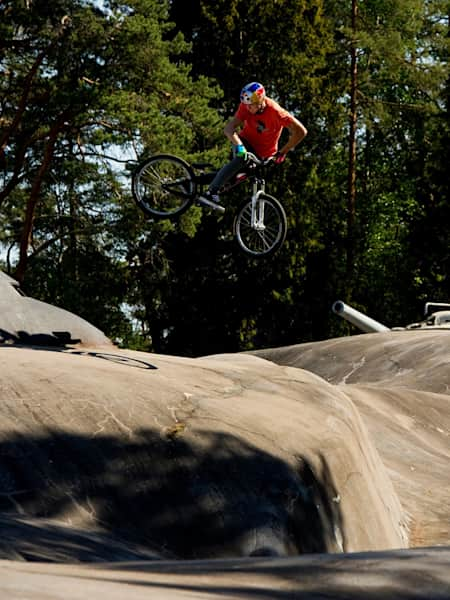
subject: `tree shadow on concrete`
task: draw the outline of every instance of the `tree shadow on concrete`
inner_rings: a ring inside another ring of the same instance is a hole
[[[152,370],[159,369],[148,361],[117,352],[113,353],[101,351],[91,351],[71,348],[69,344],[77,344],[81,340],[75,340],[67,341],[67,344],[58,342],[52,343],[48,336],[39,334],[39,341],[35,343],[21,343],[17,340],[11,340],[12,344],[7,344],[4,347],[10,348],[20,346],[26,347],[32,350],[42,351],[63,352],[76,355],[99,359],[131,367]],[[4,330],[0,330],[0,339],[4,333]],[[30,341],[37,336],[30,336]],[[47,340],[48,344],[45,343]]]
[[[107,581],[147,587],[150,592],[180,592],[180,597],[187,593],[202,597],[207,594],[218,598],[243,598],[263,600],[323,600],[327,599],[344,600],[448,600],[450,585],[450,548],[431,548],[359,553],[312,556],[284,559],[229,560],[225,562],[207,561],[176,563],[148,563],[106,566],[112,573],[119,568],[122,576],[116,579],[112,576]],[[152,574],[166,574],[165,581],[159,577],[155,582],[142,580],[142,573],[147,573],[150,579]],[[123,571],[129,571],[129,576],[124,580]],[[190,576],[190,581],[182,579],[182,575]],[[96,579],[94,573],[87,578]]]
[[[303,553],[339,551],[344,524],[336,498],[338,494],[325,460],[317,471],[304,457],[297,457],[296,467],[230,434],[213,432],[197,433],[194,443],[183,439],[183,432],[172,432],[166,437],[147,428],[134,435],[132,441],[113,436],[91,437],[54,430],[37,437],[18,435],[0,441],[0,511],[2,518],[19,517],[38,524],[40,519],[77,523],[80,531],[99,531],[122,544],[135,544],[162,557],[179,559],[242,556],[283,556]],[[23,552],[20,527],[0,549],[4,559]],[[41,537],[37,526],[33,535],[34,551],[29,545],[26,556],[29,560],[39,555],[39,547],[45,545],[45,535]],[[70,560],[70,541],[65,540],[62,530],[60,554],[54,538],[55,560]],[[78,560],[89,560],[89,542],[80,540],[72,555]]]
[[[0,517],[0,559],[13,559],[18,560],[59,563],[80,561],[92,563],[108,561],[112,563],[119,561],[143,561],[156,560],[161,558],[159,553],[149,548],[121,540],[105,531],[82,530],[55,520],[38,518],[27,518],[22,515],[3,513]]]
[[[82,339],[73,338],[71,333],[68,331],[53,331],[50,333],[39,333],[31,334],[25,331],[10,332],[0,328],[0,343],[15,344],[26,346],[36,346],[59,347],[63,347],[69,345],[74,345],[80,343]]]

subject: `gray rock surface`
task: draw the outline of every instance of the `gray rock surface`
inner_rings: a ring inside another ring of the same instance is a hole
[[[410,546],[450,545],[450,330],[425,330],[366,334],[286,347],[261,350],[254,353],[277,364],[311,371],[333,384],[337,390],[351,399],[369,430],[370,435],[385,465],[409,522],[409,542]]]
[[[143,598],[318,598],[419,599],[450,598],[450,447],[450,369],[449,332],[405,331],[362,335],[247,354],[222,355],[191,359],[119,350],[110,344],[74,345],[55,348],[3,343],[0,348],[0,556],[0,598],[44,600],[99,598],[137,600]],[[53,331],[32,325],[26,324],[28,334]]]
[[[9,344],[16,343],[28,345],[53,346],[75,345],[79,344],[112,347],[111,341],[98,329],[83,319],[65,310],[23,295],[16,281],[4,273],[0,271],[0,344],[5,343]]]
[[[97,565],[54,565],[0,561],[0,594],[9,600],[64,600],[102,599],[106,596],[110,600],[145,600],[152,599],[177,600],[193,599],[206,600],[273,600],[277,599],[320,600],[448,600],[450,588],[450,548],[424,548],[423,549],[345,554],[324,554],[275,559],[271,558],[162,562],[133,562]]]
[[[278,366],[256,357],[241,354],[189,359],[115,350],[108,352],[70,349],[63,351],[0,346],[0,370],[8,374],[2,383],[2,402],[0,406],[0,476],[4,492],[0,499],[0,510],[7,515],[58,520],[82,530],[105,534],[151,548],[164,556],[182,558],[270,555],[284,556],[312,552],[375,550],[408,546],[406,520],[390,480],[353,403],[331,385],[306,371]]]

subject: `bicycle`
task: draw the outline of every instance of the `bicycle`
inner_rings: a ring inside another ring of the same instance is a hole
[[[189,209],[195,202],[202,204],[201,195],[218,171],[205,171],[213,166],[209,163],[189,163],[178,156],[167,154],[157,154],[141,162],[134,171],[132,177],[132,192],[135,202],[146,215],[160,219],[171,219],[179,216]],[[242,171],[219,191],[221,195],[248,180],[252,185],[252,195],[241,203],[235,216],[233,224],[233,233],[241,249],[253,257],[267,256],[276,252],[282,245],[285,239],[287,230],[287,221],[284,209],[279,200],[265,193],[265,171],[274,158],[261,160],[252,153],[247,153],[247,163]],[[218,205],[215,209],[224,212],[224,206]]]

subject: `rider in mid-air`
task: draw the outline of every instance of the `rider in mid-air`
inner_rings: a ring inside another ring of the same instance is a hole
[[[244,169],[247,153],[252,151],[259,159],[264,159],[274,156],[277,164],[283,162],[287,153],[300,143],[307,134],[307,130],[303,124],[271,98],[267,97],[263,85],[257,82],[253,82],[244,86],[240,95],[240,105],[234,116],[229,120],[224,129],[224,134],[231,142],[233,146],[233,159],[220,170],[211,183],[206,193],[200,197],[201,202],[216,209],[220,199],[217,191],[230,179]],[[278,143],[284,127],[289,131],[289,138],[282,148],[278,149]]]

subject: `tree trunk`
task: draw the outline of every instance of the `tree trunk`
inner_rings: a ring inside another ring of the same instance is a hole
[[[357,54],[356,25],[358,10],[357,0],[352,0],[352,9],[351,24],[353,37],[351,47],[351,76],[350,99],[350,117],[349,140],[348,180],[347,199],[347,256],[346,271],[347,283],[347,301],[350,301],[352,295],[354,276],[355,234],[356,194],[356,139],[357,117]]]
[[[44,156],[40,167],[32,185],[29,198],[27,202],[24,224],[20,240],[19,257],[19,261],[14,276],[21,285],[23,283],[28,262],[28,249],[31,243],[35,212],[38,202],[43,180],[50,166],[53,157],[55,145],[59,134],[61,130],[61,122],[58,122],[50,131],[48,140],[45,146]]]
[[[22,93],[17,110],[17,111],[13,120],[9,126],[5,128],[0,138],[0,158],[3,159],[8,142],[10,138],[16,131],[20,125],[22,118],[27,106],[27,102],[32,86],[33,80],[41,64],[46,56],[46,52],[41,52],[39,56],[36,59],[24,81],[23,86]]]
[[[20,126],[24,112],[25,112],[35,76],[42,64],[44,60],[50,53],[62,35],[70,24],[70,18],[66,16],[61,19],[61,23],[57,30],[54,38],[50,43],[36,58],[22,84],[22,95],[19,102],[15,116],[10,125],[6,127],[0,137],[0,160],[4,157],[6,147],[11,136]]]

